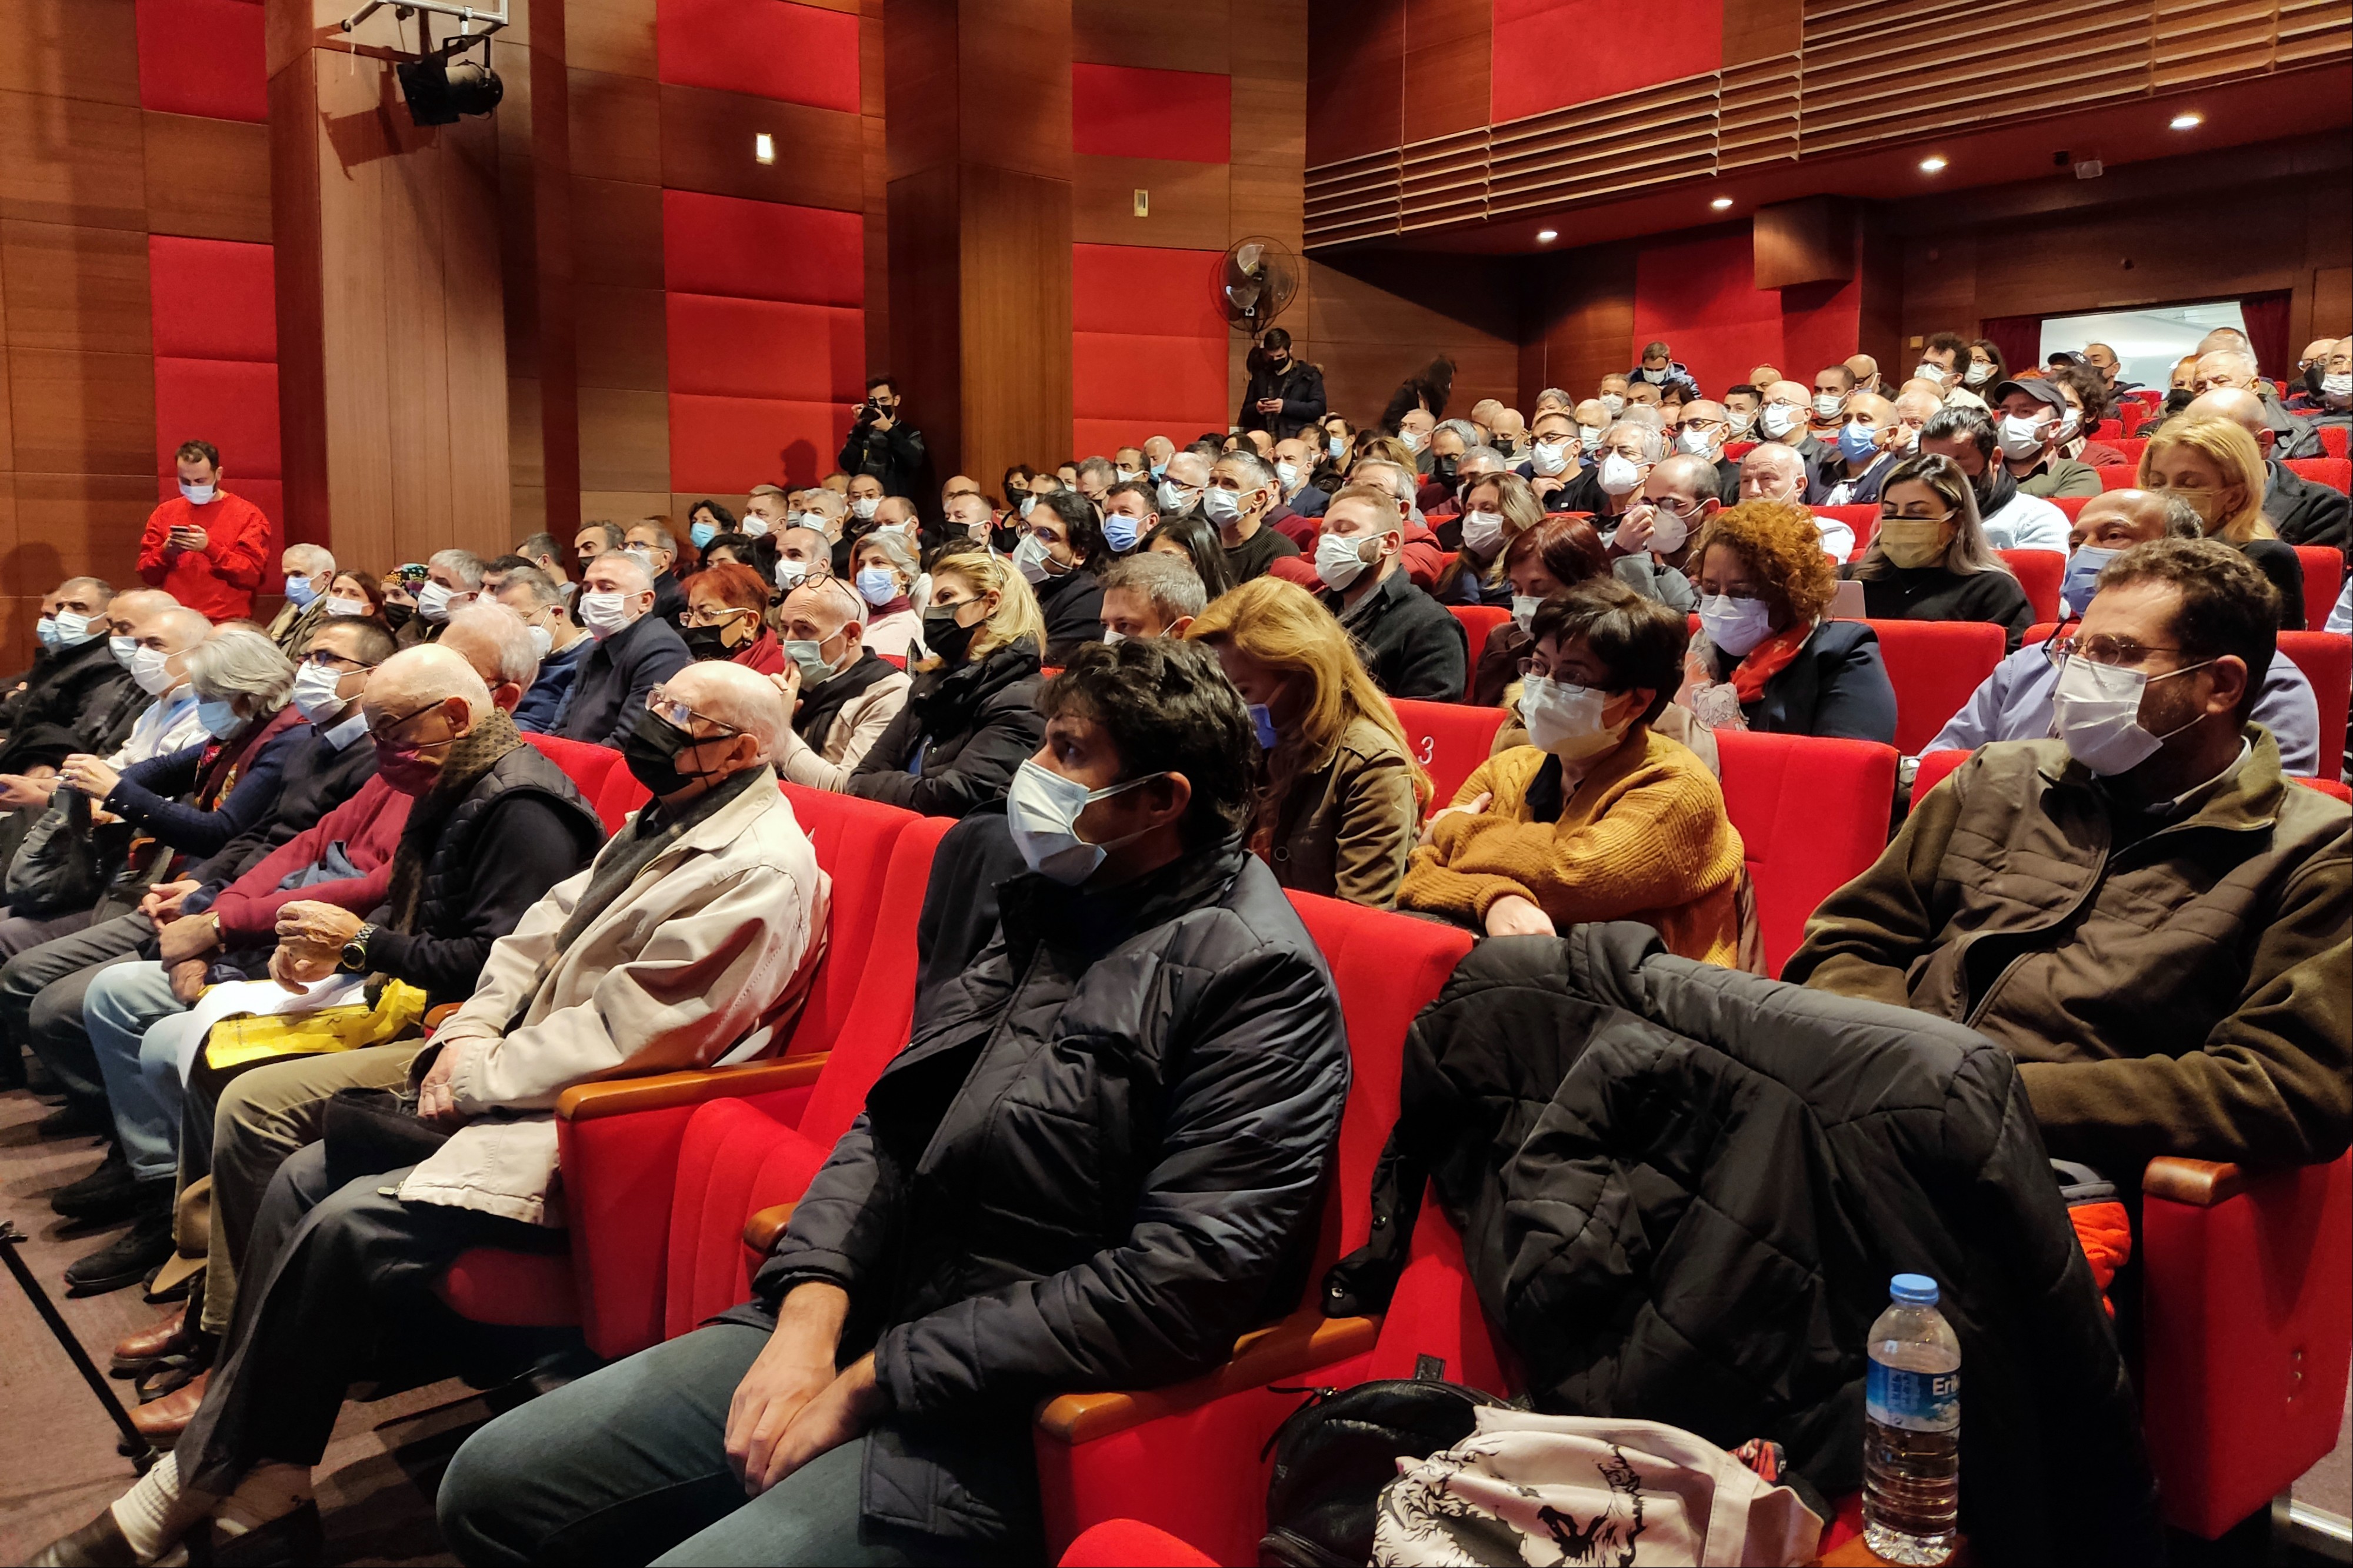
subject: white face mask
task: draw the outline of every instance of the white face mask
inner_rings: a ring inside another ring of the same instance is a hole
[[[881,497],[861,497],[851,499],[850,507],[853,515],[861,520],[869,520],[875,516],[879,509]]]
[[[1286,492],[1293,490],[1299,485],[1302,478],[1301,470],[1296,464],[1285,461],[1278,463],[1275,470],[1279,480]]]
[[[1551,442],[1538,441],[1533,447],[1531,453],[1531,468],[1539,476],[1557,476],[1567,467],[1567,444],[1564,442]]]
[[[1619,743],[1629,725],[1625,720],[1612,725],[1603,722],[1606,694],[1592,689],[1545,677],[1527,678],[1519,704],[1532,745],[1571,763],[1604,752]]]
[[[1842,407],[1842,399],[1837,395],[1819,392],[1811,402],[1815,413],[1821,420],[1828,421],[1837,418]]]
[[[534,648],[536,658],[543,662],[552,654],[554,647],[553,634],[547,626],[537,624],[530,624],[526,628]]]
[[[1157,497],[1162,515],[1176,515],[1187,510],[1192,507],[1195,491],[1173,480],[1164,479],[1157,487]]]
[[[2324,395],[2332,398],[2341,398],[2353,396],[2353,372],[2326,374],[2322,379],[2322,388]]]
[[[780,591],[788,593],[798,586],[807,578],[808,571],[807,564],[795,559],[779,557],[774,568],[774,576]]]
[[[1761,599],[1740,599],[1720,595],[1702,596],[1698,608],[1704,632],[1716,647],[1736,658],[1743,658],[1770,635],[1770,606]]]
[[[2053,725],[2073,757],[2095,774],[2105,777],[2127,773],[2158,752],[2164,741],[2198,721],[2197,717],[2160,736],[2145,729],[2138,720],[2143,695],[2152,678],[2143,672],[2072,657],[2062,667],[2053,691]],[[2210,660],[2157,676],[2159,679],[2205,668]]]
[[[1666,378],[1666,371],[1662,369],[1653,369],[1643,366],[1639,372],[1641,378],[1647,383],[1654,385],[1662,384]]]
[[[1462,521],[1461,541],[1463,549],[1483,559],[1491,557],[1494,549],[1502,542],[1504,526],[1501,514],[1491,510],[1465,512]]]
[[[1008,827],[1029,868],[1065,886],[1079,886],[1093,875],[1110,850],[1129,840],[1124,838],[1102,845],[1079,837],[1074,825],[1088,805],[1165,776],[1156,773],[1095,791],[1026,758],[1009,785],[1006,802]]]
[[[1769,404],[1763,406],[1759,416],[1759,430],[1767,440],[1779,440],[1788,436],[1799,426],[1801,416],[1797,410],[1781,404]]]
[[[1428,436],[1420,431],[1409,430],[1400,430],[1398,438],[1409,453],[1419,454],[1427,443]]]
[[[1604,426],[1587,426],[1579,425],[1578,429],[1580,441],[1585,447],[1589,448],[1597,445],[1604,434]]]
[[[306,661],[297,672],[292,687],[290,700],[305,721],[315,724],[331,718],[344,705],[338,689],[342,677],[339,671]]]
[[[366,600],[336,595],[329,598],[327,602],[327,614],[331,616],[358,617],[372,615],[372,607]]]
[[[1641,485],[1644,477],[1643,469],[1620,453],[1611,452],[1604,456],[1598,468],[1597,483],[1602,491],[1613,497],[1629,495]]]
[[[1648,549],[1661,554],[1670,554],[1683,547],[1689,536],[1689,524],[1684,519],[1661,507],[1653,510],[1653,518]]]
[[[161,697],[177,683],[165,668],[170,657],[160,649],[142,646],[136,647],[129,662],[130,670],[141,689],[153,697]]]
[[[1683,454],[1701,457],[1712,457],[1716,449],[1707,432],[1693,427],[1686,427],[1677,434],[1677,447]]]
[[[579,603],[581,618],[592,635],[601,641],[627,628],[637,617],[628,605],[629,596],[617,591],[590,591],[583,592]]]
[[[218,488],[213,484],[193,484],[182,480],[178,487],[182,495],[193,505],[200,506],[208,504],[215,500]]]
[[[437,582],[428,581],[417,591],[416,605],[417,615],[428,622],[445,622],[448,619],[453,594],[449,588]]]
[[[1624,410],[1626,400],[1620,394],[1601,394],[1598,400],[1608,415],[1613,419]]]
[[[1057,575],[1050,560],[1047,547],[1034,533],[1021,537],[1012,554],[1012,562],[1023,577],[1034,586],[1044,583],[1050,576]]]
[[[1360,546],[1371,536],[1345,537],[1327,531],[1319,538],[1315,556],[1317,575],[1326,588],[1344,592],[1362,575],[1368,564],[1359,554]]]
[[[1972,387],[1981,385],[1994,375],[1994,368],[1991,364],[1980,362],[1972,362],[1962,376],[1965,384]]]
[[[2052,438],[2055,442],[2063,443],[2073,439],[2080,432],[2080,412],[2071,408],[2061,419]]]
[[[1133,482],[1142,478],[1143,470],[1119,467],[1115,471],[1119,482]]]
[[[39,624],[47,633],[42,637],[45,644],[53,647],[78,647],[89,641],[95,634],[100,622],[94,617],[72,611],[59,610],[52,619]]]
[[[1240,496],[1236,492],[1212,488],[1203,492],[1202,503],[1205,513],[1212,522],[1222,528],[1237,522],[1241,515]]]
[[[2006,416],[2000,421],[1998,436],[1998,445],[2003,457],[2015,460],[2023,460],[2040,454],[2044,447],[2044,422],[2037,418]]]
[[[1525,633],[1531,628],[1534,615],[1542,603],[1542,599],[1535,595],[1514,595],[1512,601],[1512,622]]]
[[[1948,373],[1933,363],[1922,362],[1914,371],[1914,378],[1931,382],[1941,386],[1945,384]]]
[[[119,664],[127,670],[132,668],[132,661],[138,650],[138,643],[131,637],[111,636],[109,639],[110,652]]]
[[[748,537],[756,538],[765,536],[772,530],[768,519],[757,514],[748,514],[740,522],[739,531]]]

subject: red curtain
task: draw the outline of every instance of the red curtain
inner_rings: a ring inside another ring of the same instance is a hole
[[[2289,342],[2290,291],[2277,290],[2246,296],[2240,300],[2246,332],[2263,374],[2286,380],[2297,346]]]
[[[2042,364],[2041,329],[2042,318],[2038,314],[1982,319],[1979,336],[1992,342],[2000,349],[2004,363],[2012,374]]]

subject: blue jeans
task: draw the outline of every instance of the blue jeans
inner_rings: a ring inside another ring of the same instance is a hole
[[[185,1084],[179,1066],[188,1011],[172,994],[168,974],[159,962],[141,961],[112,965],[91,978],[84,1001],[83,1020],[102,1076],[122,1151],[135,1179],[172,1179],[177,1173],[176,1142]]]
[[[769,1338],[765,1330],[721,1322],[650,1348],[503,1415],[473,1435],[451,1459],[438,1499],[444,1538],[468,1568],[532,1564],[644,1563],[722,1565],[896,1564],[954,1560],[954,1544],[882,1532],[860,1522],[860,1485],[867,1438],[854,1440],[820,1457],[749,1501],[728,1464],[723,1441],[733,1393]]]

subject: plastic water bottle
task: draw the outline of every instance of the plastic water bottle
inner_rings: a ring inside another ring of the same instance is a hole
[[[1898,1274],[1891,1280],[1891,1306],[1874,1321],[1869,1336],[1863,1506],[1866,1544],[1891,1563],[1931,1565],[1945,1563],[1956,1549],[1959,1469],[1960,1355],[1957,1339],[1937,1309],[1938,1286],[1926,1275]]]

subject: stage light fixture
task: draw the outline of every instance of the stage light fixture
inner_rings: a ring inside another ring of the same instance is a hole
[[[2179,112],[2173,116],[2169,121],[2169,128],[2178,131],[2185,131],[2194,129],[2202,124],[2204,116],[2195,110]]]
[[[1725,196],[1718,196],[1711,201],[1710,205],[1712,209],[1718,211],[1727,210],[1734,205],[1732,198]]]
[[[1547,228],[1538,231],[1535,237],[1539,243],[1550,243],[1557,239],[1558,234],[1556,229]]]
[[[1947,160],[1941,155],[1932,155],[1921,161],[1919,167],[1924,173],[1934,174],[1943,171],[1947,165]]]
[[[453,123],[464,115],[487,115],[496,108],[503,97],[503,82],[487,64],[469,58],[448,60],[428,58],[396,63],[396,69],[413,122],[419,127]]]

